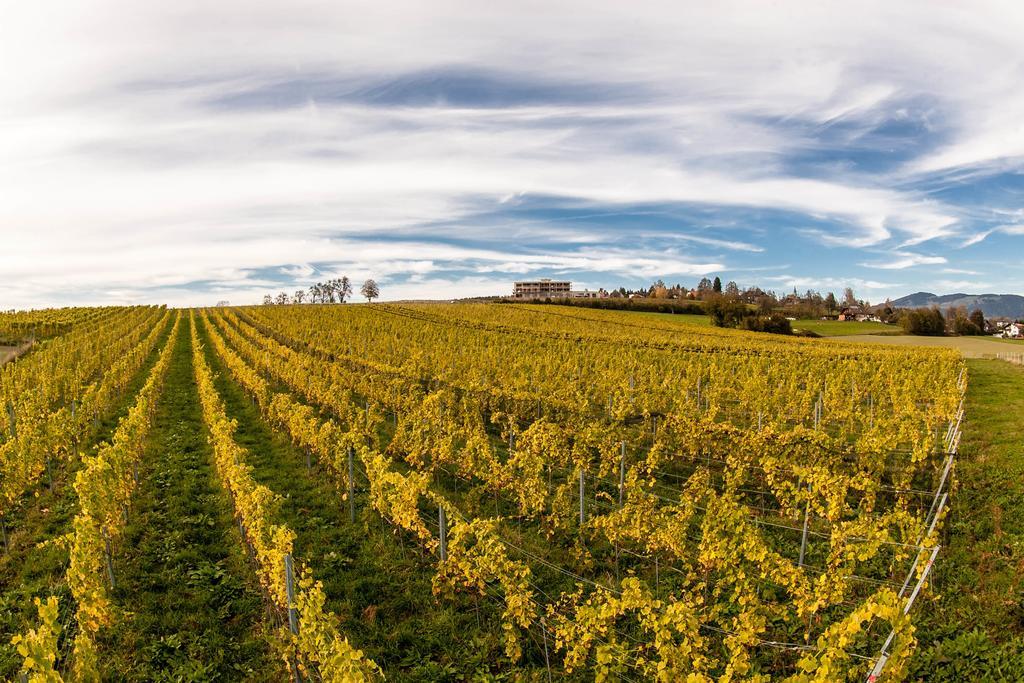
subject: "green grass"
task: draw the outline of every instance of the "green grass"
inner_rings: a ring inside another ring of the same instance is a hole
[[[946,533],[935,571],[935,587],[940,599],[917,607],[923,611],[919,628],[920,650],[914,662],[914,678],[928,681],[1019,680],[1024,670],[1024,442],[1024,368],[993,360],[968,360],[970,378],[960,454],[955,471],[957,481]]]
[[[885,335],[900,335],[902,331],[899,326],[875,322],[868,322],[804,319],[792,322],[793,330],[801,330],[815,333],[822,336],[840,336],[864,334]]]
[[[279,680],[281,665],[270,649],[259,585],[244,553],[226,492],[216,482],[194,379],[187,317],[182,324],[140,471],[141,482],[133,498],[133,507],[124,537],[115,551],[116,603],[124,610],[122,619],[109,631],[101,631],[101,659],[112,680],[163,681],[196,680]]]

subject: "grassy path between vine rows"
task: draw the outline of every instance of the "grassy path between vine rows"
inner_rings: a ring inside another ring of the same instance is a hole
[[[372,511],[364,493],[357,492],[356,524],[350,523],[347,502],[342,500],[329,475],[313,461],[311,472],[306,469],[305,454],[284,435],[270,427],[215,352],[201,323],[201,334],[212,369],[219,375],[215,383],[230,416],[239,422],[235,440],[248,451],[255,478],[282,497],[279,519],[296,532],[294,556],[311,567],[315,577],[324,583],[328,608],[341,618],[340,631],[384,669],[389,681],[424,681],[463,680],[500,665],[500,627],[493,621],[494,605],[481,599],[482,628],[478,627],[473,601],[437,600],[432,593],[435,557],[424,555],[416,542],[395,534],[392,526]]]
[[[217,483],[193,373],[190,337],[187,316],[182,324],[140,471],[140,484],[135,493],[128,528],[115,553],[116,603],[126,613],[114,627],[101,633],[101,661],[110,680],[166,681],[201,680],[280,680],[282,665],[270,647],[265,628],[263,601],[234,524],[229,496]]]
[[[46,475],[29,499],[8,521],[9,552],[5,554],[0,549],[0,680],[12,679],[21,667],[22,659],[10,642],[12,636],[37,625],[37,611],[32,601],[33,597],[59,596],[61,605],[61,622],[65,621],[71,598],[63,577],[68,563],[68,552],[52,544],[40,545],[46,541],[65,535],[72,530],[72,521],[78,510],[77,499],[73,484],[81,463],[77,456],[53,465],[53,487]],[[131,381],[116,409],[99,420],[91,448],[111,437],[119,421],[134,403],[137,394],[147,379],[168,337],[172,322],[170,321],[141,369]],[[61,639],[62,652],[69,650],[72,633],[63,633]],[[84,444],[79,450],[86,451]]]
[[[913,663],[912,681],[1019,681],[1024,675],[1024,368],[998,360],[968,360],[970,379],[967,396],[965,422],[956,473],[958,484],[952,495],[952,514],[947,520],[947,534],[936,565],[936,589],[941,597],[937,602],[923,604],[919,630],[920,648]]]

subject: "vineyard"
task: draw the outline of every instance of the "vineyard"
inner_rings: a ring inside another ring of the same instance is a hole
[[[87,309],[0,314],[0,337],[34,341],[29,351],[0,368],[0,400],[7,410],[0,440],[1,591],[0,676],[14,680],[360,680],[903,681],[916,646],[915,620],[933,596],[930,578],[941,553],[968,378],[963,361],[954,350],[871,347],[692,326],[621,312],[553,306],[474,304],[271,306],[175,311],[154,307]]]

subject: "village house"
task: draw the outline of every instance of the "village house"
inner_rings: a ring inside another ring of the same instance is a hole
[[[602,288],[598,290],[591,290],[587,289],[581,290],[574,290],[569,293],[570,298],[576,298],[599,299],[608,298],[609,295],[607,291]]]
[[[840,311],[838,318],[839,321],[851,321],[858,320],[858,316],[865,316],[865,313],[861,307],[856,305],[854,306],[843,307]]]

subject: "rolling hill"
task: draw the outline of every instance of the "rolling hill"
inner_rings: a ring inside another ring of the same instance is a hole
[[[966,307],[969,311],[979,307],[986,317],[1024,318],[1024,296],[1009,294],[976,294],[957,293],[945,295],[937,295],[927,292],[917,292],[890,302],[892,308],[912,308],[936,306],[943,310],[955,307]]]

